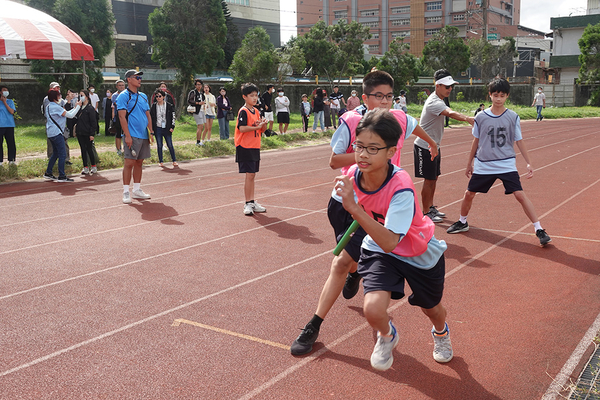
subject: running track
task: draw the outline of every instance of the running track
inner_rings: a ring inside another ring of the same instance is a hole
[[[471,141],[469,128],[448,129],[444,137],[442,175],[438,183],[436,203],[449,217],[436,228],[436,237],[448,241],[445,300],[455,353],[454,361],[442,366],[432,359],[431,325],[419,310],[402,301],[393,302],[390,312],[401,335],[392,370],[376,373],[368,364],[375,336],[361,314],[362,294],[349,301],[340,299],[326,319],[313,354],[302,358],[291,357],[288,347],[312,315],[332,258],[333,237],[325,212],[335,172],[328,167],[330,146],[324,145],[264,153],[256,184],[257,198],[269,211],[251,218],[242,215],[242,180],[231,157],[182,163],[179,170],[145,167],[142,187],[153,199],[124,206],[121,202],[121,170],[107,171],[65,185],[37,180],[0,186],[0,268],[0,399],[541,399],[560,399],[557,392],[577,376],[590,353],[590,339],[600,328],[600,240],[596,212],[600,194],[599,119],[523,122],[524,135],[535,170],[534,178],[522,182],[553,242],[541,249],[532,227],[513,196],[504,196],[502,186],[476,197],[469,221],[472,229],[466,234],[448,235],[444,230],[456,219],[467,180],[463,173]],[[403,166],[413,174],[411,138],[403,148]],[[523,158],[518,158],[520,173],[525,171]]]

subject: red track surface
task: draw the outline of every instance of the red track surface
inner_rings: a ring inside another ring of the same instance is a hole
[[[600,322],[600,237],[596,215],[600,193],[599,120],[523,122],[523,131],[535,171],[533,179],[522,182],[553,242],[541,249],[532,227],[513,196],[505,196],[501,185],[476,198],[469,218],[470,232],[451,236],[444,231],[458,216],[460,201],[467,184],[464,169],[471,140],[469,128],[448,129],[444,137],[442,175],[437,186],[436,205],[448,214],[447,223],[438,225],[435,236],[448,242],[445,300],[455,353],[454,361],[442,366],[432,359],[431,325],[421,312],[404,301],[394,302],[390,312],[402,336],[390,371],[375,372],[368,363],[375,335],[362,316],[362,294],[351,300],[340,299],[326,319],[313,355],[294,359],[287,348],[313,313],[332,258],[333,236],[325,211],[335,173],[328,166],[330,149],[327,145],[264,153],[256,184],[257,200],[268,208],[268,213],[247,218],[242,214],[243,180],[232,157],[182,163],[179,170],[162,170],[154,165],[145,169],[142,188],[153,196],[150,201],[121,204],[121,170],[108,171],[67,184],[34,181],[0,186],[0,256],[2,272],[0,288],[0,399],[325,399],[535,399],[556,397],[555,387],[579,373],[587,345],[584,336]],[[411,138],[403,150],[403,166],[413,174]],[[518,156],[518,165],[523,173],[525,161]]]

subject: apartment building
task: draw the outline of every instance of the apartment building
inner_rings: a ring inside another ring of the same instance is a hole
[[[456,26],[459,30],[459,35],[466,38],[479,37],[486,34],[489,40],[501,39],[506,36],[517,36],[519,31],[521,0],[486,0],[487,7],[482,7],[482,0],[307,0],[297,0],[297,22],[298,36],[310,31],[310,27],[320,20],[330,25],[342,20],[358,22],[369,27],[372,37],[366,44],[370,54],[383,54],[388,48],[388,43],[397,38],[403,38],[405,43],[410,43],[412,53],[418,56],[422,53],[423,47],[433,35],[446,25]]]

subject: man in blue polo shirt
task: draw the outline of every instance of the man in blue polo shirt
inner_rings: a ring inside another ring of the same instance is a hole
[[[142,168],[143,160],[150,157],[150,145],[153,133],[150,112],[147,96],[139,91],[141,83],[143,72],[129,69],[124,76],[128,87],[117,97],[117,108],[125,143],[124,150],[123,187],[123,203],[130,204],[132,198],[139,199],[150,199],[150,195],[144,193],[140,187],[142,175]],[[134,182],[132,194],[130,196],[129,187],[132,176]]]

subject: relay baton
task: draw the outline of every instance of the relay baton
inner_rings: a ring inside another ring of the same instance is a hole
[[[353,233],[360,227],[359,223],[355,220],[354,220],[345,233],[335,248],[333,252],[334,256],[338,256],[350,240]]]

